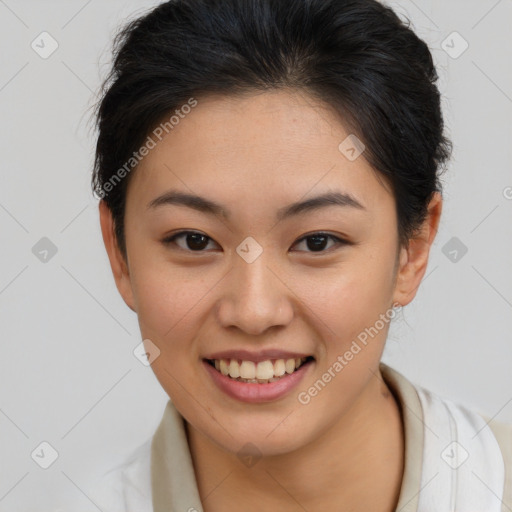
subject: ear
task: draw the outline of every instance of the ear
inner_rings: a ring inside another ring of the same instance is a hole
[[[418,231],[413,238],[409,239],[409,246],[400,248],[400,261],[395,284],[394,297],[394,301],[404,306],[410,303],[415,296],[427,268],[430,249],[438,230],[442,209],[442,197],[439,192],[435,192],[429,204],[427,217]]]
[[[114,225],[112,214],[105,201],[101,200],[99,204],[99,213],[102,235],[117,288],[123,299],[130,309],[135,311],[133,294],[129,272],[128,264],[121,252],[119,248],[115,234]]]

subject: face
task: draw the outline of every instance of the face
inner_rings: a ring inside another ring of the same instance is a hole
[[[198,98],[198,103],[140,163],[128,186],[125,217],[127,266],[113,246],[108,209],[102,207],[102,227],[117,285],[126,303],[137,313],[143,339],[151,341],[161,352],[151,365],[156,376],[184,418],[214,443],[235,454],[250,440],[265,455],[291,451],[312,442],[341,420],[363,395],[378,368],[395,300],[405,305],[413,295],[423,267],[419,264],[406,277],[407,253],[399,250],[394,197],[363,156],[350,160],[338,147],[350,134],[330,109],[302,93],[278,91],[239,97]],[[239,382],[221,372],[251,377],[278,379],[267,384]],[[200,196],[203,200],[179,201],[176,194]],[[291,373],[295,357],[301,366]],[[331,193],[330,200],[312,200]]]

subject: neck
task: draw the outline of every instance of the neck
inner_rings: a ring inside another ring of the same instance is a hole
[[[311,443],[292,452],[276,456],[264,457],[250,468],[243,468],[235,454],[227,453],[186,422],[187,435],[194,465],[199,492],[205,512],[216,512],[234,508],[250,512],[265,509],[287,511],[305,510],[338,509],[341,502],[346,510],[372,510],[376,512],[393,512],[398,501],[404,466],[404,435],[400,408],[393,394],[384,381],[379,370],[376,378],[372,378],[359,398],[347,412],[322,436]]]

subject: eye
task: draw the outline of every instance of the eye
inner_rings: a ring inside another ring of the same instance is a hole
[[[193,231],[180,231],[162,240],[162,244],[167,245],[173,244],[177,245],[180,249],[191,252],[206,252],[205,249],[208,245],[208,241],[215,243],[210,237],[199,232]],[[303,237],[296,242],[293,246],[305,242],[307,248],[306,252],[326,252],[326,246],[329,240],[334,241],[334,245],[349,245],[352,243],[332,234],[321,232],[316,232]],[[186,240],[184,246],[176,242],[182,239]],[[332,249],[332,245],[327,248]]]
[[[331,234],[322,232],[316,232],[303,237],[296,244],[306,242],[306,247],[311,250],[305,252],[329,252],[325,250],[326,246],[329,239],[334,241],[336,243],[333,245],[350,245],[350,242],[349,242]],[[329,248],[332,248],[332,244]]]
[[[197,252],[207,252],[203,250],[208,244],[208,240],[214,241],[209,237],[199,232],[193,231],[182,231],[173,235],[162,240],[165,245],[169,245],[173,243],[177,245],[181,249],[186,251]],[[185,239],[185,247],[184,247],[175,242],[176,240]]]

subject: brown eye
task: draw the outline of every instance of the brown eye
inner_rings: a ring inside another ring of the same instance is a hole
[[[193,231],[182,231],[171,236],[166,238],[162,241],[164,245],[175,244],[181,249],[188,251],[195,252],[205,252],[204,249],[208,246],[208,242],[213,240],[209,237],[201,233]],[[184,245],[181,245],[175,241],[183,239],[185,240]]]
[[[306,242],[306,252],[329,252],[325,250],[329,240],[332,240],[336,243],[333,245],[348,245],[349,242],[331,234],[327,233],[318,232],[306,236],[300,239],[297,243]],[[332,249],[332,244],[329,248],[327,249]]]
[[[170,236],[161,241],[166,246],[173,244],[176,245],[182,250],[190,252],[205,252],[209,242],[216,243],[209,237],[199,232],[193,231],[181,231]],[[302,237],[299,241],[294,244],[294,246],[301,243],[305,243],[306,247],[305,252],[320,253],[329,252],[335,245],[350,245],[351,243],[336,236],[328,233],[318,232]],[[329,240],[335,243],[328,246]],[[177,241],[183,239],[185,242],[178,243]]]

